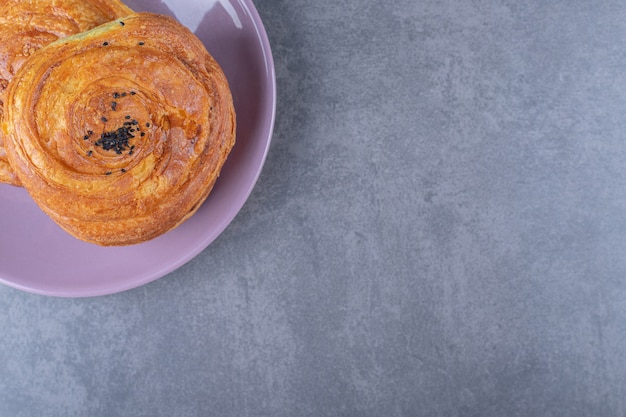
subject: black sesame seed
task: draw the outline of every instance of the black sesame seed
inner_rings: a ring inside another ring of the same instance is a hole
[[[93,133],[93,131],[89,130],[88,129],[87,133],[90,137]]]
[[[92,156],[93,152],[92,150],[89,150],[87,154],[87,156]]]
[[[113,101],[111,104],[112,110],[115,111],[116,111],[117,102]]]
[[[145,136],[145,133],[143,132],[142,131],[140,135],[141,137]]]
[[[126,169],[122,168],[121,171],[123,173],[127,172],[126,171]]]
[[[137,93],[133,91],[130,92],[131,95],[135,95]]]
[[[110,175],[113,173],[110,171],[108,171],[104,174],[106,175]]]
[[[150,128],[148,127],[150,127],[150,123],[146,123],[146,127]]]
[[[104,42],[103,45],[104,46],[108,46],[108,42]]]
[[[121,26],[124,26],[126,24],[122,21],[120,21]]]
[[[89,139],[89,135],[86,135],[82,138],[85,140]]]
[[[144,42],[142,41],[138,43],[138,45],[143,46],[144,44]]]
[[[124,92],[120,95],[123,97],[124,97],[128,94],[125,92]]]
[[[119,98],[120,96],[121,95],[117,92],[116,91],[113,95],[114,98]]]
[[[130,115],[126,115],[125,118],[125,119],[129,119],[132,117]]]
[[[101,120],[101,121],[106,123],[108,120],[106,117],[102,117]]]
[[[136,120],[132,120],[132,125],[138,125],[138,122]]]
[[[112,150],[118,155],[130,147],[129,140],[134,137],[130,131],[128,127],[121,127],[116,130],[102,133],[99,139],[95,143],[96,146],[101,146],[105,150]]]

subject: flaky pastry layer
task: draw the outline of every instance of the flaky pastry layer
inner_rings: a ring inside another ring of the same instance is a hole
[[[10,85],[4,123],[8,158],[19,179],[35,201],[54,221],[77,238],[100,245],[130,245],[150,240],[178,226],[196,211],[209,194],[235,141],[235,116],[230,89],[224,73],[196,36],[172,18],[148,13],[138,13],[101,26],[95,29],[57,41],[43,48],[23,65]]]

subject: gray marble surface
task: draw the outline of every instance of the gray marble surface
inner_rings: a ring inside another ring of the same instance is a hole
[[[48,298],[0,286],[0,416],[622,416],[626,415],[626,70],[626,4],[621,0],[575,1],[505,0],[349,1],[257,0],[257,5],[271,40],[276,64],[279,99],[275,133],[264,171],[243,210],[216,242],[182,268],[149,285],[111,296],[83,299]]]

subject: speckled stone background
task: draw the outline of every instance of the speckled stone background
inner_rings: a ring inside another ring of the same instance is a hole
[[[144,287],[111,296],[86,299],[47,298],[0,286],[0,417],[59,416],[481,416],[625,416],[626,407],[626,3],[622,0],[575,1],[511,0],[346,0],[257,0],[257,4],[273,46],[280,100],[273,143],[261,179],[241,213],[213,245],[179,270]]]

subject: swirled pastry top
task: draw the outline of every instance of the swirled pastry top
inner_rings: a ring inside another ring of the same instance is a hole
[[[1,1],[0,6],[0,72],[0,121],[3,117],[4,95],[9,82],[17,71],[31,54],[42,47],[60,38],[88,30],[117,18],[131,14],[132,10],[117,0],[31,0],[27,1]],[[3,143],[4,139],[0,131],[0,182],[18,185],[19,181],[8,163]]]
[[[171,230],[193,214],[209,194],[235,141],[235,115],[229,86],[223,71],[195,35],[172,18],[148,13],[138,13],[87,32],[57,41],[42,49],[24,64],[10,85],[4,129],[11,139],[7,141],[8,157],[20,180],[40,207],[63,228],[80,239],[102,245],[125,245],[143,242]]]

